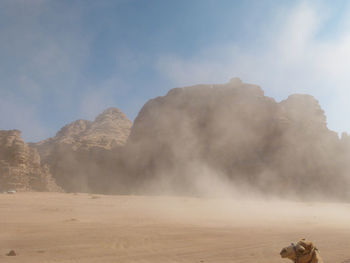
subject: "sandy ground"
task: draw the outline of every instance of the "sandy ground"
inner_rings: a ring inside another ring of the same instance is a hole
[[[179,197],[110,196],[81,194],[35,193],[19,193],[11,195],[0,194],[0,262],[99,262],[249,262],[291,262],[278,256],[281,248],[303,237],[310,239],[317,245],[325,262],[339,263],[350,259],[350,205],[333,203],[310,203],[254,200],[236,201],[228,199],[214,199]],[[5,256],[12,248],[19,254],[13,257]]]

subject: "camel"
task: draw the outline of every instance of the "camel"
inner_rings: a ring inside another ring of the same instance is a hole
[[[295,263],[323,263],[323,261],[320,255],[318,250],[313,244],[313,243],[304,239],[302,239],[296,244],[292,243],[290,246],[286,247],[281,250],[280,254],[282,258],[287,258],[291,260]]]

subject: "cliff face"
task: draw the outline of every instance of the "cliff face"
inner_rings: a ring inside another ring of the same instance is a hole
[[[38,143],[27,145],[21,140],[19,131],[9,131],[0,133],[0,165],[2,189],[44,190],[49,189],[54,183],[48,171],[48,166],[58,185],[69,192],[128,193],[155,193],[196,194],[217,193],[237,190],[283,196],[291,196],[296,195],[303,198],[326,198],[350,199],[350,179],[348,171],[350,171],[350,136],[343,134],[341,139],[327,128],[326,117],[317,100],[309,95],[295,94],[278,103],[274,99],[267,97],[259,86],[243,83],[236,78],[226,84],[204,85],[171,89],[166,96],[158,97],[147,102],[140,111],[133,125],[120,110],[113,108],[107,109],[93,121],[79,120],[65,126],[54,137]]]
[[[132,123],[119,109],[113,108],[109,108],[99,115],[94,121],[78,120],[63,127],[54,137],[38,143],[32,144],[39,152],[43,162],[49,166],[57,183],[67,191],[94,192],[108,192],[111,184],[111,189],[118,189],[118,184],[113,184],[118,175],[116,174],[117,168],[122,166],[119,161],[121,147],[125,144],[130,132]]]
[[[325,116],[318,102],[312,96],[299,94],[291,95],[287,100],[277,103],[272,98],[266,97],[260,87],[243,83],[238,79],[233,79],[230,83],[222,85],[201,85],[170,90],[166,96],[153,99],[146,103],[135,120],[128,143],[129,155],[134,157],[135,163],[131,169],[138,181],[147,184],[151,181],[164,181],[176,191],[196,192],[202,173],[208,173],[221,180],[230,182],[234,185],[245,185],[262,192],[281,195],[297,194],[303,196],[314,196],[326,194],[340,197],[346,195],[348,184],[340,151],[341,143],[336,134],[327,128]],[[207,172],[202,172],[205,166]]]
[[[37,151],[29,146],[22,140],[20,131],[16,130],[8,130],[10,131],[0,130],[0,191],[14,190],[21,191],[62,191],[56,184],[51,175],[47,166],[42,166],[40,162],[40,157]]]

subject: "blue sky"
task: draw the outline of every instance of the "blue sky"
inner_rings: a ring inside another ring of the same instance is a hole
[[[104,0],[98,1],[88,0],[74,1],[56,0],[0,0],[0,129],[21,129],[25,141],[37,141],[53,136],[64,125],[77,119],[92,119],[106,108],[112,106],[120,108],[132,121],[147,99],[166,94],[170,88],[201,83],[224,83],[233,77],[240,77],[243,81],[260,85],[267,95],[281,101],[293,93],[307,93],[316,97],[327,114],[329,128],[338,132],[350,131],[349,75],[350,61],[350,4],[346,1],[278,1],[188,0],[184,1],[158,0]]]

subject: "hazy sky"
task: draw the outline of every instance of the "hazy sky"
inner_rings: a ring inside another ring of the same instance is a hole
[[[173,87],[204,83],[224,83],[236,76],[246,82],[260,85],[267,95],[279,101],[286,98],[292,93],[307,93],[317,97],[328,118],[329,128],[339,132],[350,131],[350,102],[350,1],[291,1],[175,0],[119,0],[80,0],[0,0],[0,129],[21,129],[25,141],[38,141],[54,135],[64,125],[77,119],[92,119],[106,108],[112,106],[120,108],[132,121],[147,99],[166,94]]]

